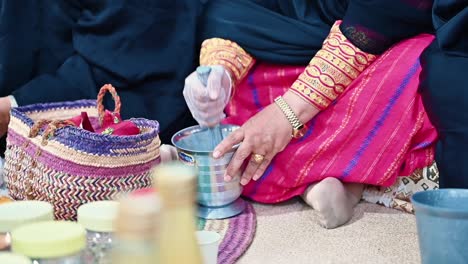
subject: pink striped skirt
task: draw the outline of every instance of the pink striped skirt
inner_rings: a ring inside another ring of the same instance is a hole
[[[309,130],[304,137],[296,141],[291,141],[287,148],[276,156],[262,177],[257,181],[252,181],[244,188],[243,195],[256,201],[266,203],[280,202],[302,194],[309,185],[328,177],[334,177],[346,182],[363,183],[372,185],[387,186],[393,184],[398,176],[409,175],[416,169],[430,165],[434,160],[434,147],[437,136],[436,130],[430,122],[422,103],[418,90],[420,68],[419,57],[425,47],[429,45],[434,38],[430,35],[421,35],[405,41],[393,47],[381,56],[353,82],[337,100],[308,123]],[[284,93],[303,71],[304,67],[257,63],[236,90],[232,100],[226,109],[227,117],[225,123],[241,125],[252,116],[265,107],[273,102],[274,98]]]

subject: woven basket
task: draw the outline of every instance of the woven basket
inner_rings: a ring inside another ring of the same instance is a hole
[[[120,99],[111,85],[105,85],[99,93],[97,102],[92,100],[84,100],[69,102],[31,105],[12,109],[10,123],[8,131],[5,170],[6,182],[11,196],[16,200],[40,200],[49,202],[54,205],[56,219],[75,220],[78,207],[87,202],[102,200],[111,200],[121,193],[151,186],[150,170],[160,162],[159,151],[160,141],[158,136],[159,126],[157,121],[138,118],[130,119],[140,128],[140,134],[128,136],[105,135],[91,132],[75,126],[70,126],[66,120],[78,115],[82,112],[87,112],[90,117],[101,120],[105,110],[102,104],[102,99],[107,91],[112,93],[116,107],[113,113],[120,113]]]

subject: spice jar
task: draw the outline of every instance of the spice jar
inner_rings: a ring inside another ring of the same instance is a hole
[[[155,249],[156,247],[156,238],[158,227],[158,223],[159,213],[161,205],[156,192],[151,188],[148,188],[136,191],[121,200],[116,221],[116,227],[115,240],[112,258],[112,264],[126,264],[130,263],[147,264],[157,263],[158,253]]]
[[[25,225],[15,229],[12,232],[12,252],[23,255],[28,257],[32,260],[34,264],[84,264],[82,253],[86,245],[86,230],[79,224],[74,222],[60,221],[46,221]]]
[[[30,259],[24,256],[16,254],[10,253],[0,253],[0,263],[5,264],[30,264],[32,263]]]
[[[86,229],[87,237],[87,246],[84,255],[85,263],[90,264],[104,264],[111,263],[110,254],[114,238],[114,223],[117,213],[119,203],[115,201],[99,201],[82,205],[78,210],[77,214],[78,216],[78,222]]]
[[[9,251],[10,249],[11,240],[10,231],[19,226],[35,222],[44,221],[48,221],[53,220],[53,206],[47,202],[37,201],[17,201],[8,203],[0,204],[0,251]]]

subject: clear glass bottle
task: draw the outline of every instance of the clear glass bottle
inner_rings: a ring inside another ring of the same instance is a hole
[[[112,257],[112,264],[126,264],[130,263],[147,264],[153,264],[157,263],[158,254],[155,238],[157,235],[160,207],[160,201],[154,189],[148,188],[131,193],[120,201],[120,205],[116,222],[115,242]]]
[[[11,236],[10,232],[16,227],[30,223],[42,221],[49,221],[54,219],[53,212],[53,206],[49,203],[41,201],[16,201],[14,202],[5,203],[0,205],[0,251],[10,251],[11,240]]]
[[[159,248],[159,263],[179,263],[202,264],[202,259],[200,249],[197,242],[195,234],[196,228],[195,204],[196,174],[195,170],[189,166],[185,166],[179,163],[171,163],[161,165],[155,168],[153,176],[159,193],[162,201],[161,221],[160,225]]]
[[[116,217],[119,203],[115,201],[98,201],[85,204],[80,206],[77,212],[78,218],[78,222],[86,229],[87,237],[87,246],[83,256],[86,264],[111,264],[111,259],[110,255],[113,244],[114,234],[114,224]]]
[[[13,230],[12,233],[12,252],[23,255],[28,257],[32,260],[33,264],[81,264],[85,263],[83,257],[83,252],[86,246],[86,232],[82,225],[75,222],[61,221],[48,221],[44,222],[40,222],[24,225]]]

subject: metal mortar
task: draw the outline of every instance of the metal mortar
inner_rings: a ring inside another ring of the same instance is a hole
[[[219,159],[215,159],[211,156],[213,151],[211,133],[209,129],[198,126],[192,126],[176,133],[172,138],[172,143],[177,149],[179,161],[188,166],[195,166],[198,173],[198,177],[197,200],[199,205],[198,212],[199,217],[207,219],[222,219],[231,217],[240,214],[245,208],[245,203],[240,197],[242,190],[240,183],[240,175],[236,175],[230,182],[224,182],[224,176],[226,169],[238,146],[235,147]],[[219,125],[223,139],[227,136],[239,126],[233,125]]]

